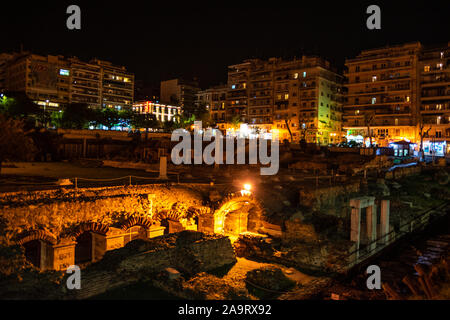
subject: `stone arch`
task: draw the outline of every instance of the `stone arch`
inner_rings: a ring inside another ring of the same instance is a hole
[[[257,233],[261,225],[261,216],[263,215],[264,209],[260,202],[251,195],[232,194],[222,201],[213,215],[214,219],[214,232],[218,233],[236,235],[248,231]]]
[[[183,214],[183,213],[177,210],[170,210],[168,211],[160,211],[154,216],[155,221],[159,222],[161,226],[165,227],[164,234],[165,234],[182,231],[184,228],[181,223],[180,220],[186,217],[186,213]]]
[[[35,267],[45,269],[46,267],[47,247],[56,244],[57,240],[55,236],[49,232],[42,230],[32,230],[24,233],[25,234],[20,235],[16,243],[24,248],[24,253],[26,260],[35,266]]]
[[[121,226],[125,233],[123,237],[123,244],[125,245],[129,242],[133,240],[140,239],[148,239],[148,232],[153,224],[151,220],[147,218],[140,216],[132,216],[125,221]]]
[[[88,222],[80,224],[73,233],[76,242],[75,249],[75,264],[78,264],[95,261],[96,260],[94,247],[96,243],[102,242],[106,242],[106,235],[109,230],[109,226],[105,224],[94,222]],[[106,247],[102,243],[101,247]]]

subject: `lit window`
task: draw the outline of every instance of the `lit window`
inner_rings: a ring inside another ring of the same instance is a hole
[[[442,63],[438,63],[436,66],[438,70],[439,69],[442,70],[443,66],[443,64]]]
[[[428,65],[426,66],[424,66],[424,70],[425,72],[429,72],[430,70],[430,66]]]
[[[410,97],[408,96],[406,96],[406,102],[410,102]]]
[[[235,89],[236,87],[236,85],[232,85],[232,89]]]
[[[284,99],[285,97],[285,100],[289,99],[289,94],[285,94]]]
[[[356,110],[355,113],[357,116],[360,112],[360,110]]]
[[[375,82],[377,80],[377,76],[372,76],[372,82]]]
[[[294,79],[297,79],[298,77],[298,73],[295,73],[294,75]]]
[[[376,103],[376,99],[374,96],[371,101],[372,101],[372,104],[375,104]]]
[[[305,78],[307,74],[305,70],[303,73],[303,77]]]

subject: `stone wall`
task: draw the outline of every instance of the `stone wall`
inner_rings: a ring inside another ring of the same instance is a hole
[[[312,211],[319,211],[326,207],[335,207],[339,201],[339,197],[347,198],[352,194],[357,194],[360,190],[360,183],[358,180],[357,182],[349,183],[342,185],[333,186],[316,188],[306,187],[300,189],[300,200],[299,202],[301,206],[309,208]]]
[[[143,186],[92,188],[69,190],[62,189],[45,191],[4,193],[0,195],[0,206],[2,210],[2,219],[5,226],[0,238],[0,245],[12,245],[15,239],[22,234],[31,230],[42,230],[51,235],[57,240],[69,234],[82,222],[95,222],[104,225],[111,225],[118,224],[133,216],[141,216],[152,220],[157,213],[176,211],[182,216],[188,214],[189,208],[202,206],[203,196],[200,190],[186,186],[154,185],[147,185]]]
[[[108,290],[142,280],[150,280],[156,277],[158,273],[170,267],[177,269],[185,275],[190,275],[219,268],[236,262],[234,250],[228,237],[217,235],[207,235],[200,232],[190,231],[184,231],[179,233],[171,234],[147,240],[138,240],[131,242],[123,248],[107,252],[102,261],[91,265],[81,272],[81,290],[66,292],[62,293],[61,298],[69,298],[83,299],[98,295]]]

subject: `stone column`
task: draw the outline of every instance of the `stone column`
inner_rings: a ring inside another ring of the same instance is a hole
[[[377,208],[375,204],[366,208],[366,220],[367,234],[369,246],[369,251],[375,250],[376,246],[377,230]]]
[[[168,179],[167,174],[167,157],[163,156],[164,157],[160,157],[160,166],[159,179]]]
[[[352,200],[350,201],[351,211],[351,229],[350,240],[355,242],[356,244],[356,250],[359,251],[360,241],[360,231],[361,211],[360,204],[359,200]],[[359,252],[358,251],[357,254],[357,258],[359,254]]]
[[[389,240],[389,235],[388,237],[389,230],[389,226],[390,206],[390,201],[388,200],[382,200],[381,203],[381,207],[380,228],[380,235],[381,241],[383,244],[387,244]]]

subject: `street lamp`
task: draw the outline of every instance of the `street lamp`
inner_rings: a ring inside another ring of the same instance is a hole
[[[242,190],[241,189],[241,194],[242,196],[247,195],[251,195],[251,191],[250,191],[252,186],[251,185],[250,183],[245,183]]]

